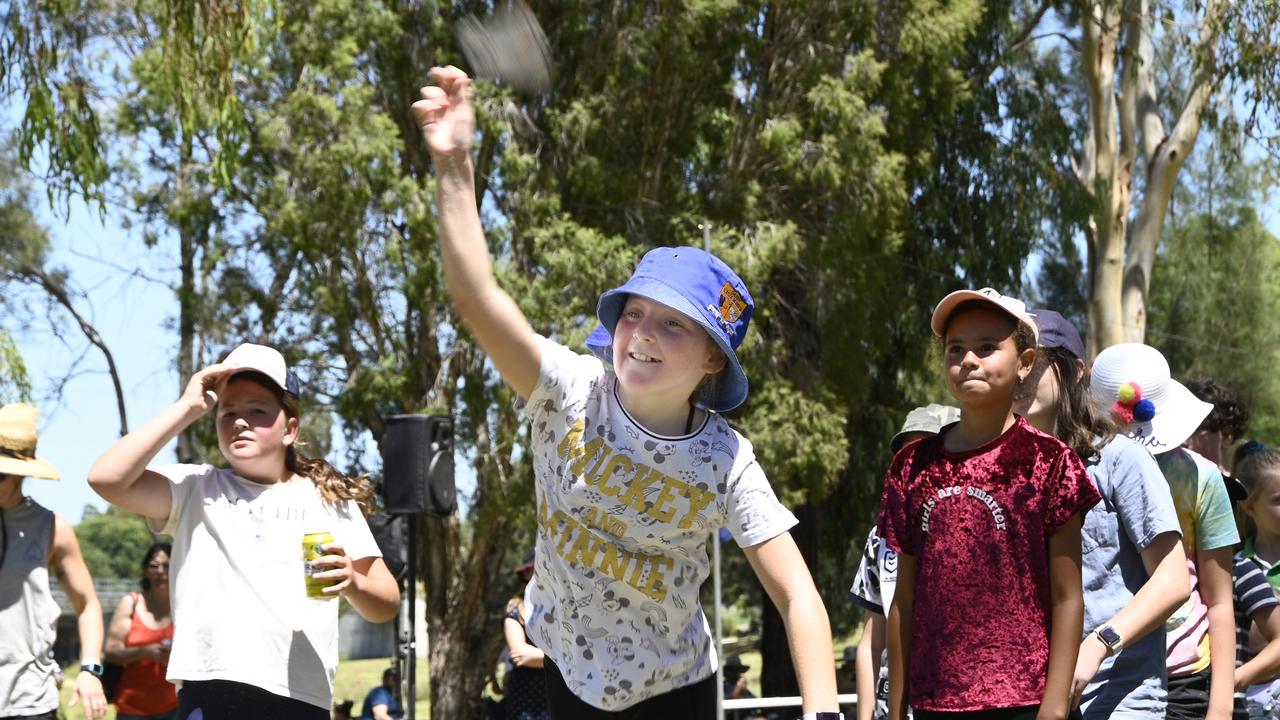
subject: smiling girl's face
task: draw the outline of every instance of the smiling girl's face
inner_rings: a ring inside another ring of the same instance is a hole
[[[722,369],[727,361],[724,354],[699,324],[674,308],[641,296],[633,295],[628,297],[613,333],[613,364],[620,384],[626,394],[645,394],[653,398],[661,398],[671,406],[684,406],[706,376]]]
[[[299,420],[287,416],[275,392],[249,376],[237,375],[230,380],[220,394],[216,413],[216,426],[220,450],[238,476],[259,482],[272,482],[287,479],[286,456],[288,448],[296,440]]]

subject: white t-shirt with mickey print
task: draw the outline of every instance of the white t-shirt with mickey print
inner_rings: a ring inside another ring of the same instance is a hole
[[[700,587],[711,571],[706,544],[709,536],[726,526],[740,546],[749,547],[780,535],[797,523],[795,517],[779,503],[747,440],[714,412],[687,436],[666,437],[653,434],[631,419],[616,397],[616,378],[599,360],[541,338],[542,362],[539,380],[523,410],[530,422],[537,502],[536,588],[528,627],[531,638],[559,669],[571,691],[586,703],[610,712],[624,709],[646,699],[703,680],[715,672],[716,660],[706,619],[698,601]]]

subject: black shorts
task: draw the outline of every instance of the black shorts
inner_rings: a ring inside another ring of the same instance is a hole
[[[204,681],[185,681],[178,693],[178,705],[177,720],[243,720],[250,717],[256,720],[330,720],[330,710],[302,701],[284,697],[248,684],[222,680]]]
[[[712,675],[702,681],[655,696],[620,711],[612,712],[599,709],[581,700],[568,689],[558,668],[549,659],[544,659],[544,676],[546,684],[548,706],[552,720],[641,720],[649,718],[668,718],[672,720],[714,720],[716,712],[716,675]]]
[[[1166,716],[1167,720],[1203,720],[1209,712],[1210,670],[1207,669],[1198,673],[1168,678],[1167,685],[1168,686]]]

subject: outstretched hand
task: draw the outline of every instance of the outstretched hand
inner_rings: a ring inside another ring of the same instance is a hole
[[[422,99],[412,104],[412,112],[432,155],[438,159],[467,155],[470,151],[475,127],[473,103],[473,92],[471,80],[463,71],[453,66],[432,68],[430,74],[436,85],[421,88]]]

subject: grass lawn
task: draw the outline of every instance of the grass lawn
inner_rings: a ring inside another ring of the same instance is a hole
[[[363,704],[363,700],[370,690],[381,683],[382,672],[391,665],[390,659],[368,659],[364,660],[342,660],[339,664],[334,687],[335,702],[354,700],[353,715],[358,716]],[[429,671],[425,658],[419,657],[417,661],[416,686],[416,716],[424,720],[429,717],[428,689]]]
[[[380,684],[383,670],[390,666],[390,659],[368,659],[364,660],[344,660],[340,662],[335,682],[334,693],[335,703],[349,699],[354,701],[353,713],[359,715],[365,695],[374,687]],[[86,716],[79,705],[73,707],[69,705],[74,679],[79,672],[78,665],[64,668],[66,679],[61,690],[61,701],[62,715],[65,720],[85,720]],[[416,717],[424,719],[429,718],[428,687],[428,668],[424,659],[419,657],[416,682]],[[115,706],[109,706],[106,720],[115,720]]]

